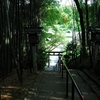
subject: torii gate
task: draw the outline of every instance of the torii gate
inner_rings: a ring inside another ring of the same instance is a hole
[[[61,66],[61,59],[62,53],[65,51],[52,51],[50,52],[46,52],[51,56],[58,56],[58,58],[59,64],[58,62],[59,65],[57,66]],[[50,65],[50,61],[48,61],[48,68]]]

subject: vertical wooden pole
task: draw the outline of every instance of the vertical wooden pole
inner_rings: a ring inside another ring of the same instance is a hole
[[[66,69],[66,96],[68,99],[68,71]]]
[[[99,45],[98,43],[95,43],[94,55],[93,60],[93,68],[94,70],[97,65],[97,59],[98,55]]]
[[[33,72],[36,73],[37,73],[37,64],[36,51],[36,45],[33,45],[32,48],[33,62]]]
[[[74,100],[74,83],[72,81],[72,100]]]

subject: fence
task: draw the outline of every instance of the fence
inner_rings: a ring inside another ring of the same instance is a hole
[[[63,71],[66,70],[66,96],[68,99],[68,85],[69,79],[68,78],[69,76],[72,82],[72,88],[71,86],[72,90],[71,92],[72,92],[71,96],[71,100],[74,100],[75,98],[75,88],[80,98],[80,100],[86,100],[84,96],[78,86],[71,74],[69,70],[64,61],[63,60],[62,69],[62,79],[63,77]]]

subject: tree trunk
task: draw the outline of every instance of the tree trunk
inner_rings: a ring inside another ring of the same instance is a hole
[[[6,18],[7,28],[8,34],[7,35],[11,44],[12,44],[10,30],[10,25],[9,21],[10,23],[9,18],[9,1],[7,0],[5,0],[5,8]],[[15,64],[16,68],[19,81],[22,82],[22,80],[20,76],[19,66],[17,66],[17,62],[18,63],[15,58],[14,52],[13,51],[13,47],[11,47],[12,54]],[[17,6],[17,2],[16,5]],[[17,7],[16,8],[17,11]],[[17,13],[17,12],[16,11],[16,13]],[[17,21],[17,20],[16,19],[16,21]],[[18,41],[18,38],[17,39]],[[17,49],[16,48],[16,50],[17,50]],[[16,53],[17,53],[17,52],[16,51]],[[8,56],[8,55],[7,54],[7,56]]]
[[[85,42],[85,28],[83,18],[83,12],[78,0],[74,0],[76,4],[79,14],[80,18],[80,22],[82,33],[82,56],[84,57],[86,55]]]

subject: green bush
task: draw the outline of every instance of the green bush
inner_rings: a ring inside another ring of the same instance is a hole
[[[37,56],[37,64],[38,70],[44,70],[44,66],[45,67],[47,62],[49,58],[49,56],[45,50],[41,48],[42,49],[38,49]]]

